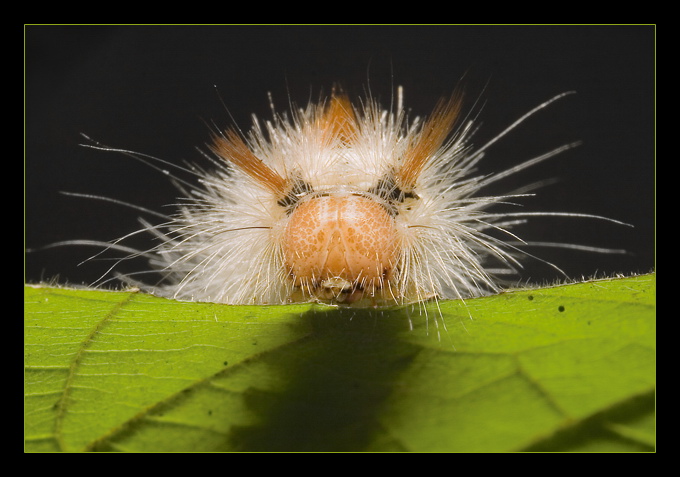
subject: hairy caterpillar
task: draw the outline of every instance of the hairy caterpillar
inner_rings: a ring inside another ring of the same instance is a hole
[[[439,103],[429,117],[409,120],[403,107],[401,89],[394,109],[384,109],[371,99],[354,106],[346,94],[334,91],[328,98],[262,123],[256,119],[247,136],[233,129],[215,133],[210,149],[213,171],[191,170],[198,178],[198,185],[173,178],[185,197],[176,214],[155,225],[145,222],[141,232],[151,232],[160,244],[146,251],[130,250],[120,240],[106,246],[148,258],[153,269],[164,277],[154,287],[127,276],[118,277],[160,295],[181,299],[237,304],[275,304],[303,301],[313,301],[360,306],[410,303],[431,299],[464,298],[500,290],[498,275],[517,272],[526,253],[517,246],[522,243],[509,229],[532,215],[556,215],[594,217],[581,214],[494,213],[491,207],[528,195],[525,190],[501,196],[483,196],[484,187],[577,145],[570,143],[493,175],[475,175],[475,169],[487,149],[525,119],[568,93],[561,94],[532,109],[482,147],[472,149],[473,121],[462,114],[462,97],[457,93]],[[123,151],[145,161],[157,159]],[[117,151],[98,144],[89,147]]]

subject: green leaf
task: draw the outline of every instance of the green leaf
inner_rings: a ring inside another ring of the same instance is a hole
[[[25,296],[25,451],[474,451],[654,451],[655,445],[655,280],[654,274],[531,290],[515,291],[482,298],[376,310],[343,309],[313,304],[260,307],[178,302],[131,291],[101,291],[26,286]]]

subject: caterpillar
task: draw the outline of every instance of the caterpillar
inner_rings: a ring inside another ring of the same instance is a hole
[[[246,134],[234,128],[214,131],[207,156],[211,169],[184,169],[197,177],[194,183],[169,174],[184,197],[175,213],[156,225],[143,220],[143,228],[135,233],[150,232],[160,243],[149,250],[131,250],[122,244],[124,238],[106,246],[147,258],[152,269],[163,277],[154,285],[124,275],[119,278],[154,293],[172,298],[233,304],[275,304],[311,301],[354,306],[375,306],[472,297],[501,290],[502,275],[518,273],[527,254],[521,247],[523,241],[510,229],[535,215],[606,218],[581,214],[528,212],[498,213],[493,210],[496,205],[521,199],[530,193],[521,190],[501,196],[484,194],[485,187],[578,145],[571,142],[495,174],[480,175],[476,168],[488,149],[527,118],[572,92],[562,93],[533,108],[481,147],[472,147],[476,121],[463,113],[463,95],[459,91],[440,101],[427,118],[409,118],[403,105],[403,91],[399,87],[397,101],[386,110],[370,97],[354,105],[347,94],[336,87],[328,97],[279,115],[272,104],[272,118],[265,121],[254,118],[252,127]],[[124,151],[143,161],[160,159]],[[95,143],[88,146],[109,151],[121,151]]]

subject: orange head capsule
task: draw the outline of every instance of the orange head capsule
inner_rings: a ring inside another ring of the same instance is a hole
[[[394,272],[400,251],[396,224],[385,207],[375,200],[362,195],[349,193],[335,193],[314,197],[299,204],[292,213],[283,235],[282,246],[284,259],[294,284],[304,292],[318,299],[352,303],[366,296],[372,297],[384,290]]]

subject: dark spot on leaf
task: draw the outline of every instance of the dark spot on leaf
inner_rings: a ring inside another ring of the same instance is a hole
[[[534,299],[533,295],[530,295],[527,297],[529,301],[532,301]]]
[[[565,307],[562,305],[561,304],[558,308],[559,313],[560,312],[564,312],[565,311]]]

